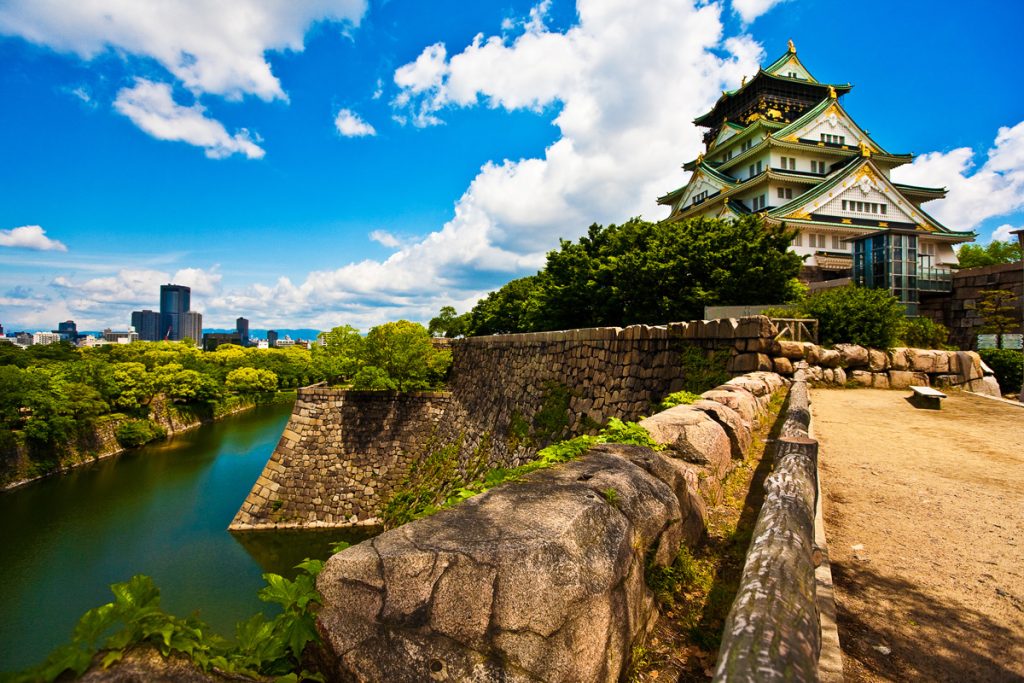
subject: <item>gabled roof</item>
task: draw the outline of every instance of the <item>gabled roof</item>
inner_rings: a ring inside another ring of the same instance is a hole
[[[739,184],[738,180],[725,174],[721,173],[703,161],[694,167],[694,171],[689,180],[685,185],[662,196],[657,199],[657,203],[663,205],[670,204],[674,204],[676,200],[685,195],[686,191],[700,181],[702,177],[708,177],[711,185],[719,185],[721,191]]]
[[[873,162],[870,157],[861,157],[858,162],[850,164],[819,185],[786,203],[769,211],[771,217],[781,219],[807,219],[816,209],[833,199],[827,193],[847,190],[846,181],[866,178],[877,189],[884,194],[892,194],[902,199],[901,193]],[[943,234],[963,234],[950,230],[924,211],[906,200],[906,205],[897,203],[896,209],[908,215],[925,231]]]
[[[813,78],[809,70],[802,63],[797,56],[796,50],[792,41],[789,41],[789,50],[771,64],[763,68],[767,73],[775,75],[784,67],[788,64],[795,63],[807,74],[811,82],[817,83],[817,80]]]
[[[839,103],[837,98],[829,96],[791,123],[772,134],[776,138],[789,141],[796,141],[798,131],[803,128],[823,114],[830,115],[834,113],[837,117],[845,119],[846,124],[863,139],[868,141],[872,147],[871,152],[887,155],[890,154],[870,137],[854,120]]]

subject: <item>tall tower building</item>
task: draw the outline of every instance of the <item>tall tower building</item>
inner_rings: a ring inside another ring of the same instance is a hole
[[[179,340],[190,339],[194,341],[197,346],[201,346],[203,337],[202,330],[202,317],[201,313],[193,311],[187,311],[180,316],[180,323],[181,335]]]
[[[236,331],[239,337],[240,345],[246,348],[249,344],[249,321],[243,317],[236,318]]]
[[[190,310],[190,288],[182,285],[167,284],[160,287],[160,334],[159,339],[165,339],[174,341],[181,340],[184,336],[182,330],[182,316]]]
[[[276,347],[279,336],[276,330],[267,330],[267,337],[268,347],[272,348]]]
[[[693,121],[706,129],[704,152],[682,167],[692,174],[687,184],[657,199],[671,209],[668,221],[697,217],[732,218],[759,213],[768,224],[784,224],[798,233],[790,249],[805,257],[801,278],[810,283],[848,278],[864,286],[888,288],[914,316],[921,296],[951,290],[951,267],[957,263],[953,245],[973,240],[973,233],[952,231],[923,210],[923,203],[946,196],[946,189],[912,186],[892,181],[891,170],[912,161],[913,155],[890,153],[868,135],[841,105],[840,98],[851,90],[852,85],[819,83],[799,59],[792,40],[786,53],[731,91],[724,91],[711,110]]]
[[[157,312],[148,309],[146,310],[132,312],[131,319],[131,324],[135,329],[141,341],[158,341],[162,339],[161,332],[161,315]]]

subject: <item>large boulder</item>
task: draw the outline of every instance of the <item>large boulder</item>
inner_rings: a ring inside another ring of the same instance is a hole
[[[668,448],[676,456],[686,461],[708,468],[717,479],[721,479],[732,467],[731,459],[732,447],[728,436],[722,426],[704,411],[690,405],[679,405],[644,419],[639,424],[646,429],[655,442]]]
[[[703,399],[693,402],[693,407],[706,413],[722,427],[729,439],[733,459],[744,460],[752,442],[753,423],[744,419],[735,411],[723,403]]]
[[[701,394],[701,398],[717,402],[727,406],[739,414],[746,421],[752,424],[759,414],[759,405],[755,396],[749,391],[741,387],[733,385],[724,385]]]
[[[889,358],[885,351],[874,349],[868,349],[868,367],[870,371],[877,373],[888,369],[890,366]]]
[[[868,366],[869,360],[868,350],[863,346],[852,344],[836,344],[835,349],[841,356],[842,364],[849,368],[860,368]]]
[[[675,490],[650,472],[664,472],[680,488],[679,472],[660,453],[636,447],[605,446],[574,462],[533,473],[524,480],[469,499],[457,507],[405,525],[335,555],[327,563],[316,584],[324,599],[317,623],[324,642],[322,659],[328,679],[398,683],[426,681],[618,682],[627,664],[630,650],[652,626],[657,614],[652,596],[644,581],[645,558],[650,554],[656,563],[671,562],[684,535],[684,515]]]

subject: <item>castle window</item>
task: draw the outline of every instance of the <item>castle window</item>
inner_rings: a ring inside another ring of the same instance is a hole
[[[825,170],[825,164],[824,162],[812,160],[811,162],[811,172],[820,174],[824,175],[826,171]]]
[[[752,203],[753,210],[757,211],[766,208],[766,194],[763,194],[753,198]]]
[[[796,159],[782,156],[781,159],[781,168],[784,170],[796,170]]]
[[[832,237],[832,250],[840,250],[844,249],[840,236],[834,235]]]
[[[845,136],[841,135],[837,135],[822,133],[820,137],[821,142],[832,144],[845,145]]]
[[[803,234],[798,232],[793,240],[792,246],[801,247],[803,242]]]
[[[778,187],[778,199],[793,199],[793,193],[792,188],[786,188]]]

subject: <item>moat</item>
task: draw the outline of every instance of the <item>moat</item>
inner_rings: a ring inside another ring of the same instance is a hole
[[[112,599],[108,586],[140,573],[152,576],[162,592],[164,609],[183,616],[195,612],[218,632],[231,637],[236,622],[265,607],[256,597],[265,571],[285,573],[305,556],[327,557],[329,546],[345,532],[265,532],[243,536],[231,535],[226,528],[275,447],[290,413],[290,403],[260,407],[140,449],[0,494],[0,537],[3,547],[0,588],[0,673],[20,669],[42,660],[52,648],[67,641],[80,614]]]

